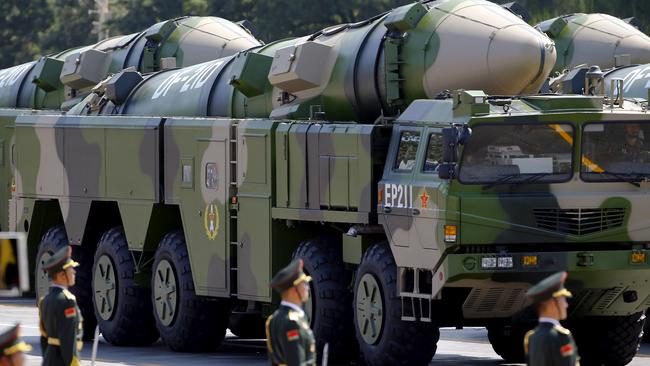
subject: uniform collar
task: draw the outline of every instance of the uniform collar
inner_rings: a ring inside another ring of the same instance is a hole
[[[561,324],[557,319],[546,317],[540,317],[539,319],[539,323],[550,323],[554,325],[561,326]]]
[[[299,313],[302,316],[306,315],[305,314],[303,309],[299,306],[293,303],[286,301],[281,301],[280,305],[288,307]]]

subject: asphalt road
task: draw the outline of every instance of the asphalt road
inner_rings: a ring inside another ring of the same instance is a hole
[[[96,366],[123,365],[150,366],[196,365],[268,365],[265,352],[265,344],[263,340],[240,340],[228,332],[226,340],[216,352],[199,354],[176,353],[168,350],[164,345],[158,343],[150,347],[142,348],[114,347],[107,343],[100,337]],[[466,328],[462,330],[448,329],[441,329],[441,339],[438,344],[438,351],[430,365],[496,366],[505,365],[492,349],[487,339],[487,334],[484,328]],[[0,299],[0,330],[17,322],[21,322],[23,338],[35,348],[27,356],[28,366],[41,365],[39,342],[38,317],[34,301],[29,299]],[[637,356],[630,365],[637,366],[650,366],[650,344],[644,344]],[[91,343],[86,343],[82,352],[82,366],[90,365]]]

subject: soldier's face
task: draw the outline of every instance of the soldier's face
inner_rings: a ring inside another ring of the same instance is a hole
[[[625,128],[626,136],[635,138],[639,137],[641,129],[639,124],[626,124],[624,128]]]
[[[25,357],[23,353],[22,352],[18,352],[9,356],[0,358],[0,365],[5,366],[21,366],[25,365]]]
[[[76,282],[76,270],[73,268],[75,267],[67,267],[65,271],[68,283],[68,286],[74,286]]]
[[[297,290],[299,294],[300,298],[303,303],[309,300],[309,283],[305,281],[303,281],[297,286]]]
[[[559,319],[559,320],[563,320],[567,318],[567,315],[568,303],[565,297],[560,297],[556,299],[559,315],[558,313]]]

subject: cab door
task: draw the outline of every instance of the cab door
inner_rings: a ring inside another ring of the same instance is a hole
[[[400,248],[409,248],[412,242],[418,240],[413,225],[413,204],[415,192],[411,184],[417,167],[417,158],[421,143],[423,128],[410,126],[397,126],[392,130],[391,142],[382,180],[379,184],[378,210],[380,221],[384,227],[394,251]],[[395,258],[399,263],[399,255]]]
[[[440,240],[439,235],[443,229],[438,227],[439,220],[444,218],[444,206],[439,201],[441,194],[441,188],[447,185],[438,176],[438,168],[442,160],[442,128],[430,128],[425,129],[422,139],[423,148],[419,157],[419,165],[414,174],[412,184],[414,202],[412,212],[414,226],[417,234],[416,238],[419,248],[424,251],[438,251],[440,242],[445,240]]]

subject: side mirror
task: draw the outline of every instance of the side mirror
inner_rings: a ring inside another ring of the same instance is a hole
[[[458,141],[459,143],[458,130],[454,127],[447,128],[442,128],[442,141],[443,145],[442,158],[443,162],[448,163],[455,163],[458,159]]]
[[[455,174],[455,169],[456,167],[454,163],[443,163],[439,165],[438,170],[438,175],[440,179],[444,179],[446,180],[454,178]]]
[[[458,144],[463,145],[468,141],[472,134],[472,132],[471,128],[466,125],[465,124],[462,128],[462,129],[458,138]]]

